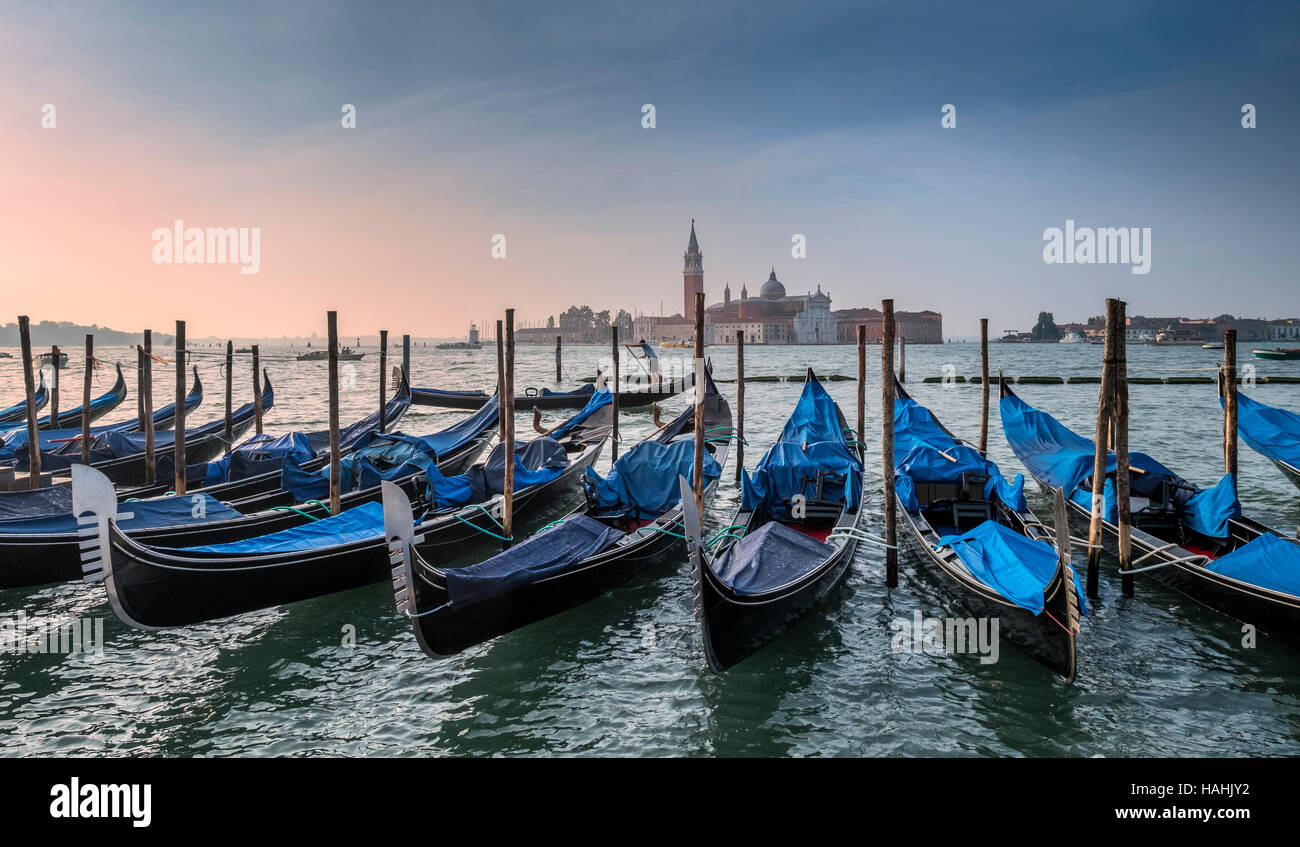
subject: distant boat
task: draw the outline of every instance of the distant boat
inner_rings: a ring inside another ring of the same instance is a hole
[[[251,347],[242,347],[235,350],[234,353],[239,354],[250,354],[253,352]]]
[[[33,360],[38,367],[42,367],[52,364],[54,360],[53,353],[47,352],[36,355]],[[68,354],[60,351],[57,367],[61,369],[68,367]]]
[[[14,358],[12,354],[7,352],[0,352],[0,359]]]
[[[1025,340],[1024,336],[1017,330],[1012,329],[1010,330],[1005,330],[1003,335],[1000,340],[1001,343],[1023,343]]]
[[[1078,344],[1087,343],[1088,340],[1083,333],[1076,331],[1072,331],[1066,333],[1058,342],[1062,344]]]
[[[1224,343],[1207,343],[1202,345],[1202,349],[1211,350],[1219,350],[1224,349]]]
[[[314,361],[327,360],[329,357],[329,350],[316,350],[296,356],[297,361]],[[338,361],[356,361],[362,359],[365,354],[362,352],[355,352],[351,347],[343,347],[338,354]]]
[[[1251,351],[1257,358],[1273,360],[1289,360],[1300,359],[1300,348],[1292,348],[1290,349],[1278,348],[1271,350],[1255,349]]]

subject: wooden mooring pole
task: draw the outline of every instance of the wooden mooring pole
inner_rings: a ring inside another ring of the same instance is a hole
[[[411,353],[411,338],[409,334],[403,334],[402,339],[402,366],[403,380],[408,386],[410,383]]]
[[[1116,476],[1115,489],[1117,505],[1118,535],[1118,546],[1123,596],[1130,597],[1134,594],[1133,577],[1127,573],[1132,566],[1129,432],[1128,425],[1129,415],[1126,352],[1126,302],[1117,299],[1116,303],[1117,343],[1117,352],[1114,376],[1115,398],[1113,402],[1116,463]]]
[[[328,361],[329,442],[330,446],[330,485],[329,490],[331,515],[338,515],[341,510],[341,464],[339,422],[338,349],[337,311],[327,311]]]
[[[894,432],[895,385],[893,368],[895,333],[894,301],[886,298],[882,303],[883,320],[882,329],[882,468],[884,484],[884,509],[886,548],[886,583],[889,588],[897,587],[898,572],[897,559],[897,504],[895,495]]]
[[[224,438],[229,450],[233,445],[233,341],[228,340],[226,347],[225,366],[224,425]]]
[[[738,485],[741,483],[743,471],[745,383],[744,366],[744,332],[739,330],[736,334],[737,373],[736,448],[736,481]]]
[[[83,380],[81,428],[81,456],[83,464],[90,464],[90,425],[91,421],[90,408],[93,378],[92,374],[94,365],[94,334],[86,334],[85,339],[85,366]]]
[[[498,372],[497,394],[499,415],[498,426],[498,439],[501,444],[506,444],[506,411],[507,407],[506,398],[504,331],[504,322],[499,319],[496,323],[496,337]]]
[[[51,348],[51,360],[53,368],[50,395],[50,429],[60,429],[59,411],[60,399],[60,347],[54,344]],[[89,411],[83,408],[83,413]]]
[[[1104,507],[1104,485],[1108,460],[1108,445],[1112,429],[1117,335],[1117,299],[1106,299],[1106,330],[1101,383],[1097,412],[1090,524],[1088,540],[1088,565],[1086,581],[1086,593],[1093,598],[1098,597],[1100,561],[1102,550]]]
[[[906,341],[905,337],[900,335],[898,339],[899,353],[898,379],[900,383],[906,382],[905,367],[906,345]]]
[[[152,332],[149,328],[144,333],[144,347],[142,359],[144,370],[144,430],[146,442],[145,472],[146,484],[151,486],[156,484],[156,457],[155,430],[153,416],[152,374]]]
[[[260,365],[260,354],[259,345],[251,344],[252,357],[253,399],[255,415],[255,434],[260,436],[263,432],[262,379]]]
[[[861,449],[865,450],[865,421],[866,399],[866,327],[863,323],[856,326],[857,360],[857,440]]]
[[[704,402],[708,380],[704,352],[705,305],[704,292],[697,292],[695,296],[695,331],[693,376],[694,380],[694,423],[693,490],[698,512],[703,515],[703,464],[704,460],[706,419]]]
[[[514,341],[515,311],[512,307],[505,311],[504,338],[504,366],[505,398],[506,408],[503,416],[505,427],[505,463],[503,485],[504,495],[502,525],[502,534],[506,540],[502,543],[507,547],[513,542],[513,502],[515,475],[514,458],[515,430],[514,381],[515,346]]]
[[[556,335],[555,362],[555,382],[559,384],[562,380],[562,336]]]
[[[379,384],[379,392],[378,431],[382,433],[386,432],[386,412],[387,350],[388,330],[379,330],[380,344],[379,359],[380,363]]]
[[[29,487],[38,489],[41,484],[41,456],[38,421],[35,394],[36,390],[33,369],[29,316],[23,315],[18,317],[27,414],[29,469]]]
[[[615,462],[618,458],[620,406],[619,402],[620,368],[619,331],[616,323],[611,328],[613,385],[612,392],[612,432],[611,439],[612,457]]]
[[[990,399],[990,386],[988,327],[988,318],[980,318],[980,325],[981,372],[982,388],[981,419],[979,441],[979,450],[981,454],[987,454]]]
[[[185,407],[187,367],[186,358],[186,322],[177,319],[175,333],[175,377],[176,383],[175,392],[175,420],[173,444],[173,456],[175,468],[174,481],[174,490],[177,496],[186,494],[186,443],[185,439],[186,421],[186,411]]]
[[[1224,402],[1224,445],[1225,473],[1232,475],[1234,494],[1236,494],[1238,485],[1238,399],[1236,347],[1237,343],[1237,331],[1229,329],[1224,332],[1224,352],[1223,377],[1222,381]]]

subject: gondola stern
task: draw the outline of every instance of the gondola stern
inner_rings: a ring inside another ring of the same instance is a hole
[[[398,613],[410,617],[416,613],[416,593],[413,568],[414,522],[410,501],[400,487],[394,483],[384,480],[381,485],[386,544],[388,545],[395,605]]]

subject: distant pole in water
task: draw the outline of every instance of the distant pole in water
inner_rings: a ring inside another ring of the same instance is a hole
[[[143,433],[145,428],[144,420],[145,416],[144,405],[145,396],[144,387],[144,362],[143,345],[135,345],[137,356],[136,371],[137,393],[137,431]]]
[[[338,356],[337,311],[327,311],[328,358],[328,381],[330,466],[330,514],[337,515],[341,510],[341,476],[339,421]]]
[[[562,336],[556,335],[555,363],[555,382],[559,384],[562,380]]]
[[[619,414],[620,410],[619,401],[620,371],[619,340],[618,326],[614,323],[611,327],[612,359],[613,363],[612,416],[612,432],[611,436],[612,458],[617,461],[618,455],[619,431]]]
[[[185,402],[186,386],[186,322],[177,319],[175,333],[176,379],[175,422],[173,444],[173,454],[175,469],[174,491],[178,496],[186,494],[186,447],[185,440],[186,418]]]
[[[1106,299],[1106,329],[1101,382],[1097,414],[1089,538],[1088,566],[1086,584],[1087,595],[1094,598],[1098,596],[1100,559],[1102,551],[1104,504],[1104,484],[1108,462],[1108,446],[1114,414],[1113,409],[1117,332],[1116,299]]]
[[[386,432],[386,407],[387,351],[388,330],[379,330],[380,341],[379,360],[380,364],[379,385],[379,406],[378,431],[382,433]]]
[[[409,334],[403,334],[402,339],[402,363],[403,379],[409,386],[411,363],[411,338]]]
[[[737,484],[741,483],[743,471],[744,421],[745,380],[744,369],[744,332],[739,330],[736,334],[737,358],[737,378],[736,453],[736,476]]]
[[[905,337],[900,335],[898,339],[899,351],[899,359],[898,376],[899,382],[906,382],[905,369],[905,359],[906,341]]]
[[[36,392],[33,368],[29,316],[22,315],[18,317],[27,411],[29,468],[29,487],[40,488],[41,466],[41,456],[35,392]]]
[[[83,381],[83,392],[81,426],[81,456],[83,464],[90,464],[90,409],[92,386],[92,372],[94,361],[94,334],[86,334],[85,339],[85,367]]]
[[[146,442],[146,485],[152,485],[156,484],[156,465],[155,432],[153,417],[152,372],[152,332],[149,328],[144,333],[144,348],[142,357],[144,368],[144,427]]]
[[[255,343],[253,349],[253,432],[258,435],[262,435],[262,354]]]
[[[988,318],[980,318],[982,395],[981,420],[979,443],[979,451],[983,454],[987,452],[989,410],[990,402],[988,328]]]
[[[897,587],[897,546],[894,453],[894,425],[895,385],[893,369],[895,332],[894,303],[892,299],[884,299],[882,303],[883,320],[882,334],[882,465],[884,484],[884,506],[886,549],[886,581],[889,588]]]
[[[53,367],[50,396],[50,429],[59,429],[60,375],[59,377],[60,349],[56,344],[51,347],[51,359]]]
[[[503,322],[499,319],[496,323],[496,337],[498,372],[497,390],[499,415],[498,428],[498,439],[501,444],[505,444],[506,432],[506,389],[504,339]]]
[[[705,448],[705,405],[704,401],[708,379],[704,356],[705,296],[703,292],[697,292],[695,296],[695,341],[693,378],[694,382],[694,402],[695,406],[694,427],[693,486],[697,509],[702,515],[703,511],[703,468]]]
[[[1237,331],[1230,329],[1224,331],[1224,359],[1221,382],[1223,387],[1224,407],[1224,444],[1225,472],[1233,476],[1234,495],[1237,489],[1238,459],[1238,405],[1236,349],[1237,339]]]
[[[233,398],[233,341],[228,340],[226,347],[225,376],[224,436],[228,450],[233,444],[233,422],[232,418]]]
[[[514,377],[515,346],[514,342],[515,310],[511,308],[505,311],[504,338],[504,373],[506,410],[504,415],[505,431],[505,463],[503,483],[504,497],[502,526],[505,539],[504,546],[508,547],[513,539],[513,503],[515,474],[514,459],[515,428]]]
[[[865,442],[866,377],[866,328],[864,324],[858,324],[856,330],[858,374],[857,401],[857,437],[860,447],[864,448]]]
[[[1130,476],[1130,466],[1128,416],[1128,394],[1126,352],[1126,303],[1121,300],[1116,300],[1116,324],[1117,352],[1114,382],[1115,398],[1113,404],[1116,461],[1117,465],[1115,486],[1117,506],[1119,559],[1122,576],[1122,591],[1125,596],[1134,596],[1133,576],[1126,574],[1132,567]]]

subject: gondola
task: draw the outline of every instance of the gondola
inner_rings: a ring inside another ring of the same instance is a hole
[[[682,506],[675,483],[680,472],[689,475],[694,451],[694,408],[690,409],[618,459],[605,479],[588,470],[583,481],[584,505],[495,557],[463,567],[442,566],[419,541],[428,533],[414,522],[405,495],[393,485],[384,486],[385,531],[392,551],[393,580],[397,610],[410,620],[418,643],[428,656],[447,656],[569,609],[620,586],[660,562],[681,543]],[[705,477],[711,494],[725,464],[732,425],[730,408],[709,378],[705,398],[706,448]]]
[[[90,450],[90,463],[118,485],[143,485],[147,480],[147,437],[133,426],[129,431],[111,430],[93,438]],[[224,416],[197,427],[186,427],[185,440],[187,464],[207,462],[222,454],[254,424],[256,415],[254,404],[248,403],[233,411],[231,438],[226,438]],[[173,449],[176,433],[172,430],[157,431],[154,436],[156,479],[171,480],[175,478]],[[80,449],[72,450],[65,447],[56,451],[42,451],[41,466],[43,471],[65,472],[82,461]],[[274,407],[274,393],[268,377],[264,383],[261,405],[264,412]],[[19,449],[15,465],[20,469],[25,469],[27,462],[25,449]]]
[[[1036,520],[1023,495],[1024,475],[1006,481],[997,465],[974,448],[958,440],[931,412],[911,398],[902,386],[897,384],[894,412],[896,499],[928,568],[975,617],[999,621],[999,633],[1024,652],[1057,673],[1068,684],[1077,676],[1076,643],[1081,613],[1086,614],[1084,592],[1070,561],[1071,547],[1062,499],[1055,534]]]
[[[8,408],[0,411],[0,424],[15,422],[26,422],[28,410],[28,403],[24,400]],[[46,386],[43,370],[41,371],[39,384],[33,396],[34,406],[37,411],[45,407],[49,399],[49,393]]]
[[[80,452],[81,427],[56,429],[40,429],[38,434],[42,452],[54,455],[68,455]],[[26,446],[29,442],[26,428],[0,433],[0,462],[13,462],[21,456],[20,468],[26,468]],[[118,422],[90,427],[91,438],[113,432],[122,433],[141,432],[139,416]],[[154,430],[166,430],[174,425],[176,414],[175,402],[157,409],[153,414]],[[203,386],[196,367],[192,386],[185,399],[185,406],[187,413],[201,405],[204,395]],[[61,460],[55,459],[53,463],[57,468],[66,469],[66,464]]]
[[[330,511],[312,491],[303,496],[296,486],[277,483],[275,489],[239,499],[219,498],[213,495],[238,491],[239,487],[216,486],[187,493],[186,497],[163,496],[142,500],[119,500],[118,512],[131,512],[135,517],[117,527],[144,546],[173,548],[231,543],[316,523]],[[74,493],[64,486],[28,492],[17,508],[10,508],[6,498],[0,498],[0,557],[0,588],[82,579],[83,574],[73,509]],[[439,433],[421,439],[422,446],[434,450],[439,467],[458,470],[471,464],[491,440],[496,426],[495,405]],[[362,486],[344,494],[341,501],[345,509],[379,499],[378,485]],[[369,442],[374,462],[383,462],[387,442],[398,437],[378,435]],[[359,447],[348,458],[366,451]],[[313,476],[299,467],[303,477]]]
[[[1270,460],[1294,486],[1300,489],[1300,415],[1289,411],[1268,406],[1238,392],[1238,432],[1247,444]]]
[[[120,365],[116,365],[116,381],[108,391],[98,397],[92,399],[89,410],[90,421],[93,422],[114,409],[122,403],[127,394],[126,384]],[[60,427],[80,427],[82,422],[83,408],[78,406],[59,414]],[[22,421],[0,424],[0,432],[25,428],[25,417]],[[46,415],[38,419],[38,428],[42,429],[49,428],[51,423],[50,415]]]
[[[318,521],[225,542],[211,542],[215,528],[200,526],[171,532],[164,548],[127,535],[113,519],[99,525],[98,555],[87,571],[88,581],[102,576],[114,612],[128,625],[146,629],[181,626],[306,599],[381,581],[390,576],[378,485],[347,494],[341,513]],[[536,476],[536,482],[520,492],[525,510],[571,492],[575,478],[597,458],[608,433],[610,417],[607,404],[562,429],[558,438],[539,437],[516,453],[517,466]],[[458,549],[492,539],[492,498],[444,508],[425,496],[426,480],[466,470],[465,454],[438,459],[436,466],[409,473],[398,465],[387,483],[416,497],[423,527],[432,549]],[[118,505],[102,477],[88,479],[84,473],[73,481],[77,513],[113,514],[114,510],[136,509],[136,504]],[[506,452],[501,444],[485,464],[468,470],[490,484],[503,472]],[[495,415],[488,418],[487,435],[495,424]],[[487,439],[475,439],[480,451]],[[559,468],[557,454],[566,463]]]
[[[594,384],[587,384],[575,390],[564,392],[554,391],[545,387],[538,389],[531,388],[515,398],[515,408],[522,410],[536,408],[541,410],[580,409],[592,395]],[[693,376],[677,379],[665,379],[659,387],[647,382],[643,390],[626,384],[618,394],[619,407],[624,410],[644,407],[670,399],[694,387]],[[428,388],[412,388],[413,404],[463,409],[476,408],[491,395],[482,391],[459,391]]]
[[[714,672],[723,672],[768,644],[831,592],[844,579],[861,536],[863,447],[845,434],[851,433],[838,407],[809,368],[801,397],[778,439],[756,466],[754,473],[742,478],[742,503],[727,527],[709,543],[703,541],[701,520],[692,497],[686,497],[685,521],[693,573],[695,614],[702,631],[705,658]]]
[[[1230,474],[1211,489],[1200,489],[1144,453],[1130,452],[1132,573],[1147,575],[1208,606],[1292,643],[1300,643],[1300,543],[1242,514]],[[1049,496],[1060,490],[1067,501],[1070,518],[1085,536],[1091,517],[1094,442],[1062,426],[1055,418],[1024,403],[1004,381],[1001,385],[1000,411],[1004,433],[1014,452]],[[1115,455],[1108,453],[1103,498],[1103,544],[1118,556],[1118,534],[1114,489]]]

